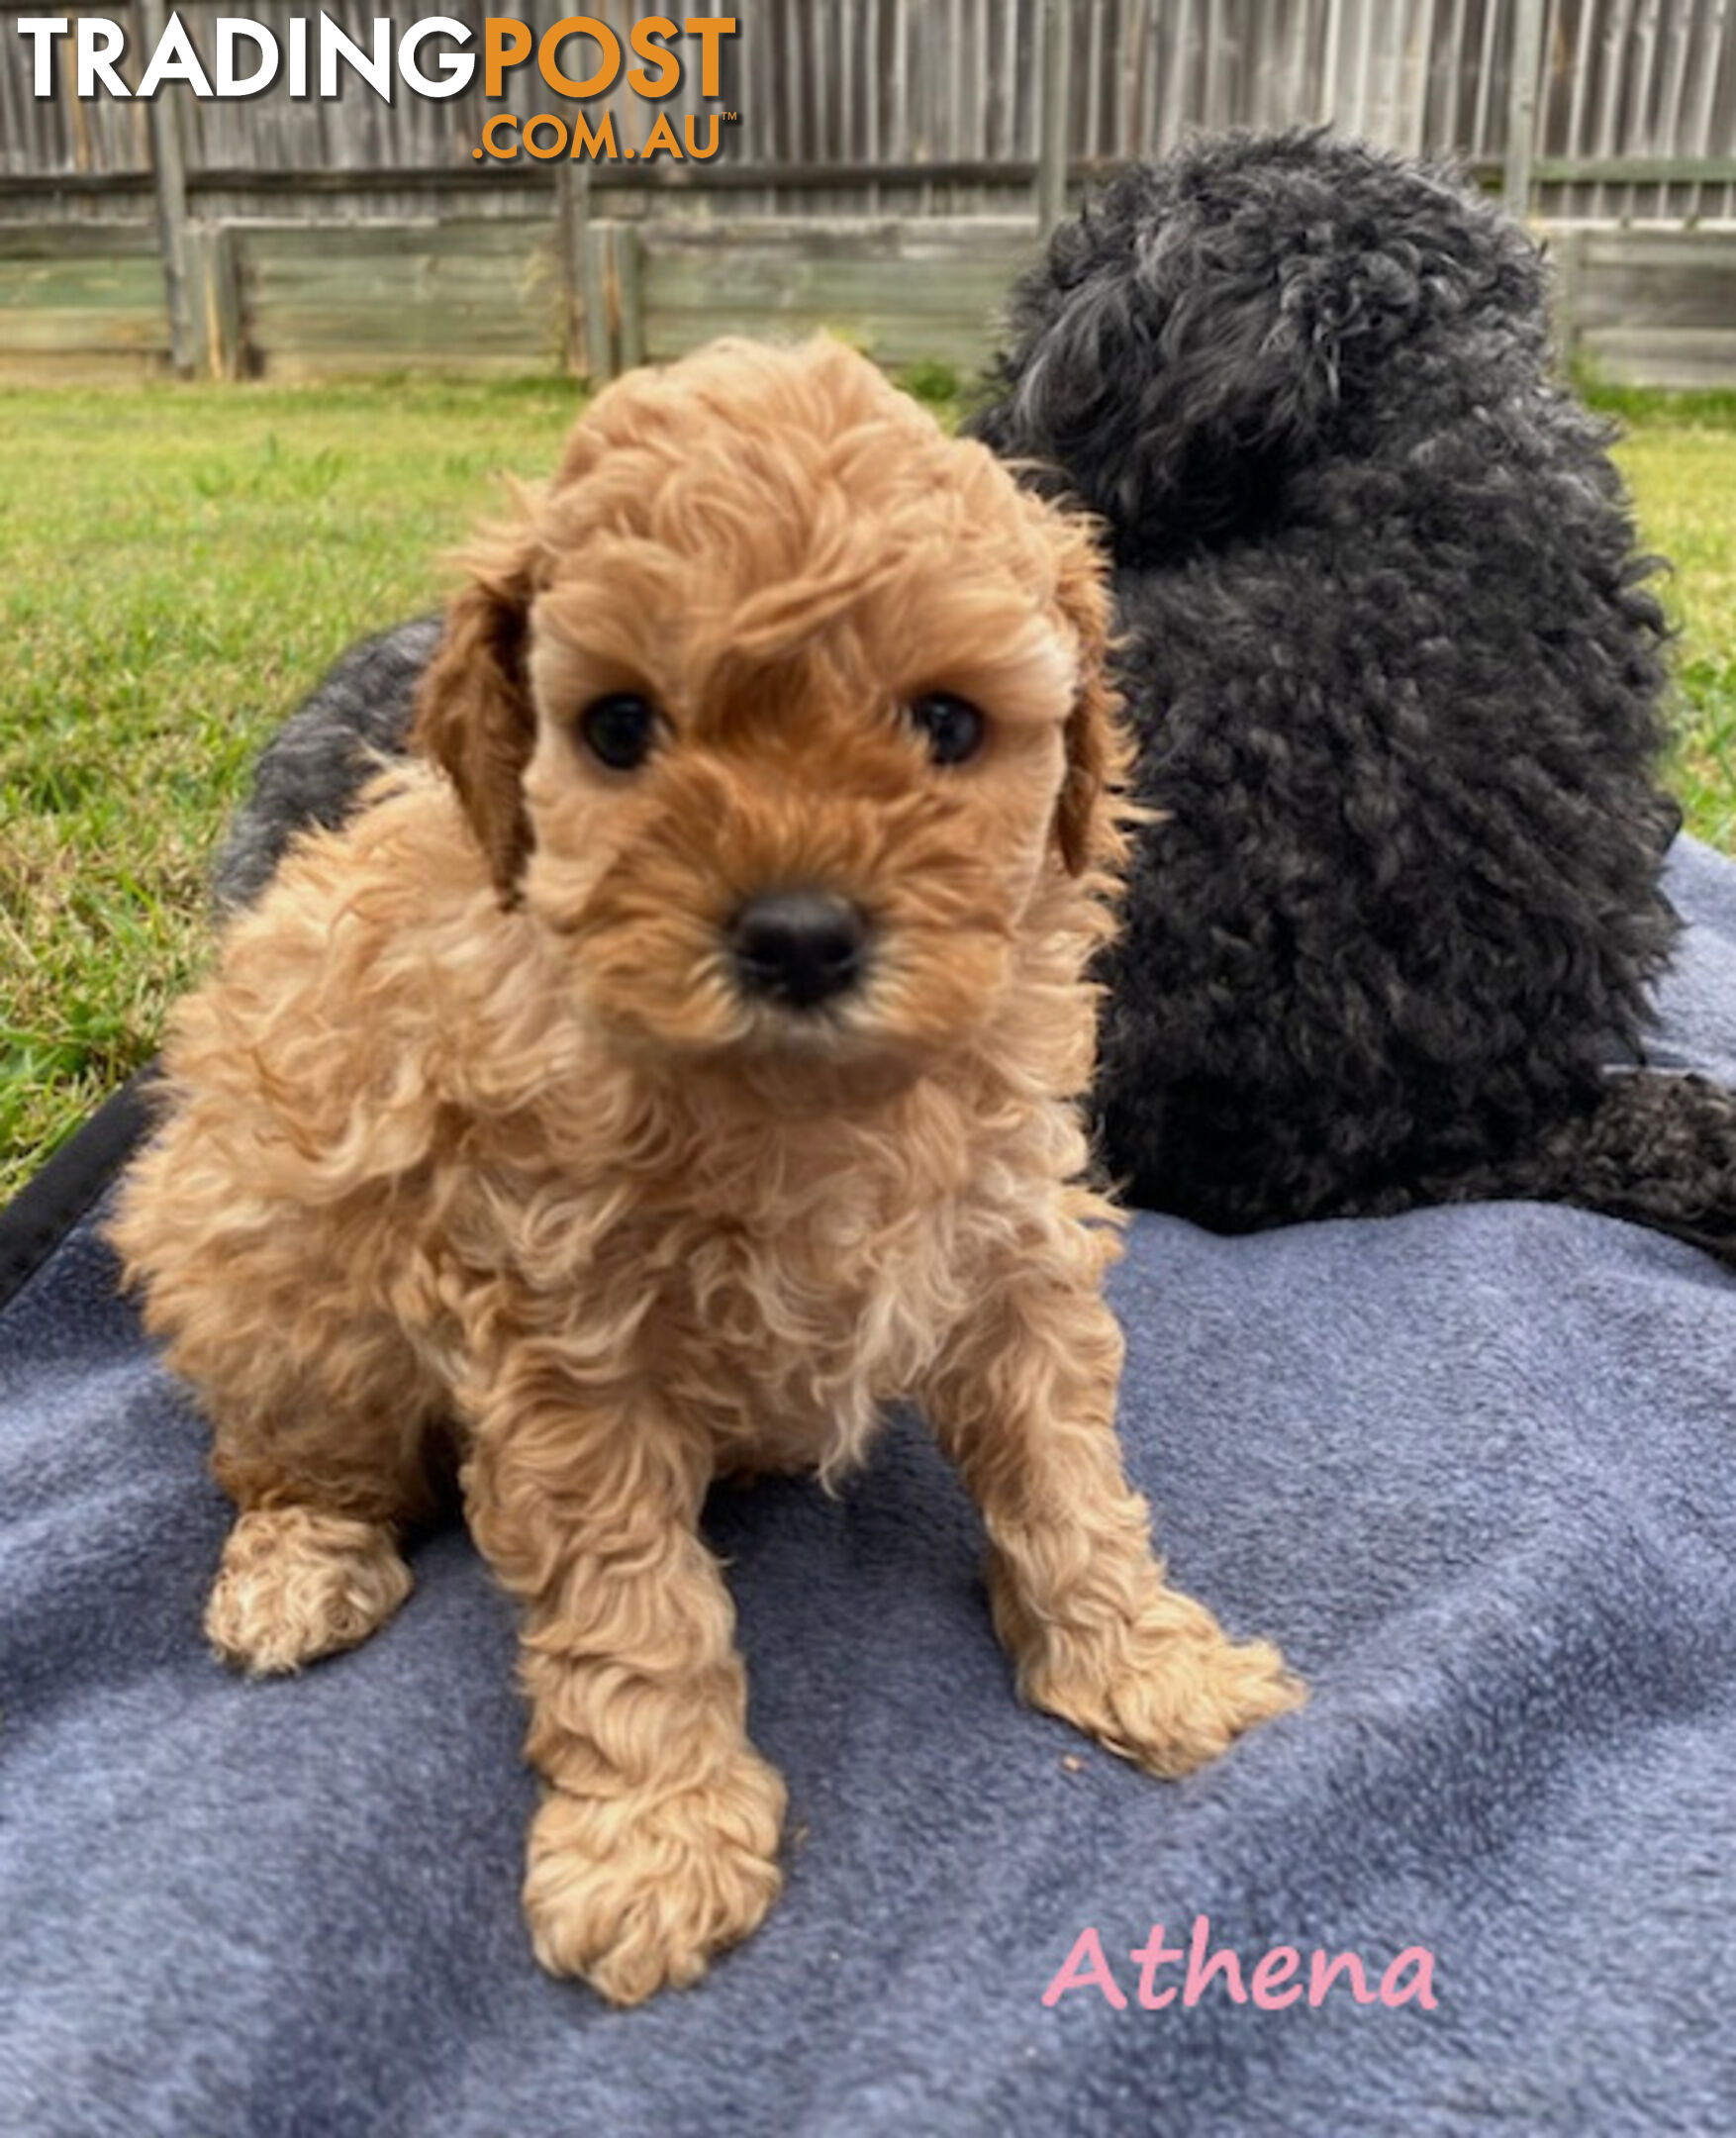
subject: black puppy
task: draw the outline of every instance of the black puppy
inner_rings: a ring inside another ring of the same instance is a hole
[[[1640,1067],[1652,994],[1677,928],[1658,877],[1678,813],[1658,785],[1664,628],[1600,427],[1553,378],[1542,258],[1526,235],[1447,173],[1316,135],[1209,141],[1123,175],[1054,242],[1014,297],[1013,344],[973,428],[1044,487],[1070,491],[1103,517],[1115,561],[1123,683],[1140,736],[1139,797],[1165,815],[1143,834],[1110,980],[1098,1098],[1105,1162],[1136,1201],[1224,1230],[1503,1195],[1569,1201],[1662,1227],[1736,1261],[1736,1100],[1704,1080]],[[348,654],[268,750],[218,873],[222,898],[250,896],[302,821],[345,808],[365,762],[354,744],[401,742],[434,627],[421,622]]]
[[[1111,981],[1099,1089],[1105,1148],[1136,1200],[1221,1229],[1499,1195],[1567,1200],[1652,1223],[1729,1254],[1736,1239],[1736,1102],[1706,1081],[1637,1070],[1653,990],[1678,924],[1658,880],[1679,812],[1658,786],[1664,628],[1600,428],[1552,373],[1543,261],[1527,235],[1446,173],[1315,135],[1218,140],[1123,175],[1054,242],[1014,296],[1013,343],[977,432],[1103,516],[1115,561],[1121,674],[1140,737],[1139,797],[1166,815],[1142,838]]]

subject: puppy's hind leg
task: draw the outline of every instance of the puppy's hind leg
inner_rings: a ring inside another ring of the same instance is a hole
[[[412,1579],[391,1526],[294,1505],[250,1509],[241,1514],[225,1543],[219,1574],[206,1607],[205,1631],[214,1649],[225,1660],[257,1676],[281,1674],[361,1643],[400,1606],[412,1590]]]
[[[239,1511],[206,1613],[206,1633],[223,1659],[256,1674],[282,1673],[361,1641],[404,1601],[412,1582],[397,1545],[401,1528],[435,1511],[437,1429],[448,1409],[441,1379],[411,1341],[396,1310],[366,1288],[353,1267],[355,1213],[346,1213],[349,1234],[294,1201],[264,1206],[230,1151],[234,1117],[245,1123],[254,1100],[244,1089],[232,1107],[219,1096],[171,1114],[126,1175],[105,1234],[122,1258],[124,1282],[141,1293],[145,1327],[164,1345],[164,1363],[184,1381],[213,1429],[212,1469]],[[217,1053],[217,1069],[238,1074],[244,1049]]]
[[[1423,1176],[1415,1201],[1450,1203],[1511,1197],[1565,1203],[1654,1229],[1690,1243],[1736,1272],[1736,1093],[1701,1075],[1638,1069],[1608,1074],[1595,1097],[1508,1155]]]
[[[439,1407],[434,1389],[424,1385],[403,1342],[377,1339],[364,1376],[352,1342],[342,1391],[303,1385],[290,1403],[281,1391],[265,1420],[252,1411],[244,1424],[220,1412],[212,1467],[239,1508],[204,1615],[206,1635],[221,1658],[257,1676],[283,1673],[361,1643],[404,1603],[414,1584],[399,1545],[405,1526],[428,1518],[439,1500],[434,1459]]]

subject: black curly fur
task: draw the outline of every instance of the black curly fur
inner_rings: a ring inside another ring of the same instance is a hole
[[[975,431],[1104,517],[1115,562],[1121,677],[1140,738],[1137,795],[1166,818],[1142,835],[1110,980],[1099,1097],[1105,1154],[1135,1200],[1221,1229],[1502,1194],[1573,1200],[1715,1244],[1732,1230],[1736,1102],[1700,1080],[1607,1073],[1610,1062],[1636,1062],[1677,923],[1658,879],[1679,812],[1658,786],[1665,629],[1600,426],[1556,382],[1550,362],[1544,263],[1528,237],[1447,172],[1314,135],[1217,140],[1124,174],[1054,242],[1014,298],[1013,342]]]
[[[294,835],[307,827],[340,824],[370,773],[381,760],[402,754],[408,742],[416,686],[439,639],[442,620],[436,615],[409,622],[347,648],[273,738],[255,766],[250,796],[233,821],[212,870],[212,902],[220,919],[252,902],[270,880]]]

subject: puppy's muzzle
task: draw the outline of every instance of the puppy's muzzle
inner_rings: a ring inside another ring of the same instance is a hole
[[[792,888],[756,895],[737,912],[728,930],[729,949],[737,982],[744,994],[791,1009],[808,1011],[856,988],[867,966],[869,931],[864,916],[852,903],[836,895],[806,888]]]

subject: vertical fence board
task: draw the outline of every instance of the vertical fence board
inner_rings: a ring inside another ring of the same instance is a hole
[[[193,260],[189,235],[182,87],[177,85],[161,89],[151,102],[150,127],[156,209],[173,359],[176,370],[185,376],[198,366],[199,301],[192,282]],[[160,0],[142,0],[137,14],[140,30],[153,47],[162,35],[167,19]],[[73,99],[72,112],[82,112],[83,100]]]
[[[643,239],[634,225],[621,224],[615,227],[613,250],[618,317],[617,355],[621,370],[633,368],[644,360]]]
[[[614,376],[617,368],[612,296],[614,283],[613,225],[593,219],[584,226],[581,246],[581,272],[587,375],[593,384],[602,384]]]
[[[1679,9],[1671,25],[1662,98],[1649,126],[1650,141],[1659,151],[1667,152],[1667,145],[1684,137],[1683,119],[1688,70],[1690,40],[1695,25]],[[1661,221],[1670,214],[1671,186],[1661,182],[1656,193],[1656,215]]]
[[[1350,130],[1363,139],[1379,131],[1371,126],[1371,108],[1374,91],[1376,56],[1380,19],[1389,10],[1375,0],[1359,0],[1356,69],[1353,94],[1353,117]]]
[[[1042,0],[1044,15],[1040,99],[1041,140],[1037,185],[1037,220],[1039,230],[1046,233],[1057,225],[1065,214],[1067,177],[1066,155],[1071,58],[1071,0]]]
[[[756,0],[725,49],[726,100],[741,111],[714,168],[660,160],[659,171],[715,213],[877,208],[1013,209],[1040,150],[1042,0]],[[1073,0],[1067,151],[1075,162],[1164,151],[1188,131],[1233,124],[1280,126],[1317,117],[1407,150],[1465,152],[1487,169],[1508,148],[1511,28],[1523,0]],[[1539,212],[1592,219],[1730,219],[1736,204],[1727,161],[1736,150],[1736,7],[1731,0],[1546,0],[1537,149],[1552,161]],[[340,64],[341,98],[194,99],[171,88],[157,106],[180,103],[189,217],[216,221],[296,211],[337,221],[419,211],[521,217],[551,214],[558,161],[507,171],[473,154],[487,109],[478,82],[456,99],[420,100],[395,82],[387,100]],[[15,29],[43,0],[0,0],[0,214],[64,220],[148,211],[153,107],[107,97],[31,96],[31,49]],[[1725,158],[1710,175],[1554,176],[1560,161],[1636,154],[1675,165]],[[161,0],[102,0],[129,40],[121,68],[136,83]],[[316,70],[320,20],[294,0],[252,0],[248,13],[286,49],[292,17],[306,24]],[[600,169],[612,213],[654,218],[676,204],[628,185],[635,171]],[[509,74],[501,107],[521,118],[559,106],[530,61]],[[643,134],[645,109],[622,80],[590,104],[628,143]],[[179,13],[209,65],[227,0],[178,0]],[[377,0],[328,0],[331,22],[367,50]],[[683,81],[664,106],[674,124],[701,112],[692,48],[683,46]],[[595,10],[621,37],[641,11],[637,0],[596,0]],[[521,11],[538,34],[560,19],[566,0],[530,0]],[[485,0],[446,0],[452,16],[480,41]],[[755,189],[723,190],[728,163],[752,165]],[[577,33],[562,49],[570,66],[592,47]],[[71,38],[55,45],[59,72],[69,71]],[[823,190],[803,168],[825,165]]]
[[[1508,62],[1508,103],[1502,190],[1508,212],[1520,218],[1528,214],[1531,204],[1531,175],[1535,154],[1538,88],[1544,19],[1543,0],[1514,0]]]
[[[1601,73],[1595,153],[1603,158],[1614,155],[1621,142],[1619,134],[1624,68],[1623,62],[1632,16],[1632,0],[1604,0],[1605,13],[1601,41]],[[1609,191],[1601,182],[1594,191],[1592,207],[1594,216],[1607,211]]]
[[[1711,153],[1713,124],[1719,93],[1720,61],[1724,54],[1728,17],[1727,0],[1717,0],[1704,22],[1706,48],[1698,75],[1690,138],[1690,153],[1702,159]],[[1705,189],[1697,184],[1690,189],[1685,212],[1692,220],[1701,215]],[[1732,112],[1728,132],[1736,139],[1736,112]]]

